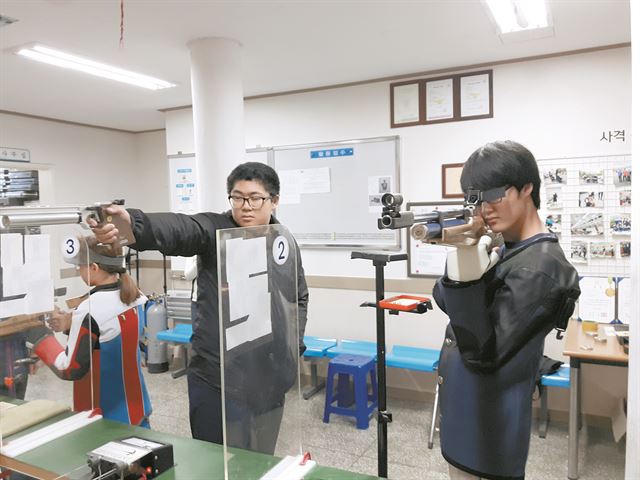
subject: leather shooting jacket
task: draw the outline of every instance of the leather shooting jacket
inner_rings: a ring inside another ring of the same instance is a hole
[[[566,259],[555,234],[539,234],[502,251],[500,261],[476,282],[454,282],[444,276],[436,284],[433,294],[438,305],[450,318],[440,356],[439,370],[441,425],[441,447],[443,455],[449,463],[469,473],[490,479],[515,479],[524,477],[531,427],[532,399],[539,362],[543,352],[545,336],[556,326],[566,325],[580,292],[577,271]]]

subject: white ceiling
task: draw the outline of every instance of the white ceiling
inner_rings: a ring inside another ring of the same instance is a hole
[[[0,13],[20,20],[0,29],[0,109],[134,131],[164,128],[164,118],[158,109],[191,104],[189,54],[186,44],[191,39],[210,36],[235,38],[243,44],[244,92],[248,96],[315,87],[452,67],[629,42],[630,38],[629,0],[549,0],[555,32],[554,37],[525,42],[502,44],[480,0],[323,0],[237,1],[124,0],[124,47],[120,49],[120,0],[3,0],[0,4]],[[30,61],[13,54],[13,48],[31,42],[38,42],[73,53],[177,83],[178,88],[152,91]]]

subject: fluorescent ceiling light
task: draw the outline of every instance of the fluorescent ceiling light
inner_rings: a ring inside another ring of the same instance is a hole
[[[176,85],[159,79],[129,71],[83,58],[73,55],[41,45],[35,45],[22,48],[15,52],[19,55],[48,64],[71,69],[97,76],[154,90],[175,87]]]
[[[513,33],[525,30],[542,29],[550,26],[546,9],[545,0],[485,0],[497,24],[501,34]]]

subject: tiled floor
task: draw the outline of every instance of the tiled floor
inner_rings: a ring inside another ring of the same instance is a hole
[[[373,419],[368,430],[356,430],[354,419],[332,414],[329,424],[323,423],[324,391],[307,400],[298,399],[293,393],[288,394],[276,455],[296,454],[301,436],[302,450],[311,452],[313,458],[320,464],[373,475],[377,474],[377,428]],[[405,480],[448,479],[448,467],[440,454],[437,436],[433,451],[427,448],[428,429],[431,416],[431,405],[389,398],[387,409],[393,413],[393,422],[388,429],[388,472],[391,479]],[[186,437],[190,436],[186,376],[173,380],[169,373],[145,374],[154,411],[150,421],[153,429]],[[580,480],[620,479],[624,477],[625,443],[615,443],[609,430],[586,427],[580,432]],[[560,480],[566,478],[567,458],[567,425],[562,423],[550,423],[547,439],[540,439],[535,432],[531,438],[527,477],[536,480]],[[27,398],[70,398],[70,382],[62,382],[43,368],[39,373],[30,380]]]

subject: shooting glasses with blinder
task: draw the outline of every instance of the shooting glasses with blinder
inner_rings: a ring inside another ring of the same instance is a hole
[[[498,203],[506,196],[506,192],[511,185],[507,185],[483,191],[476,189],[472,187],[465,192],[464,202],[467,207],[471,206],[480,207],[483,202],[494,204]]]

